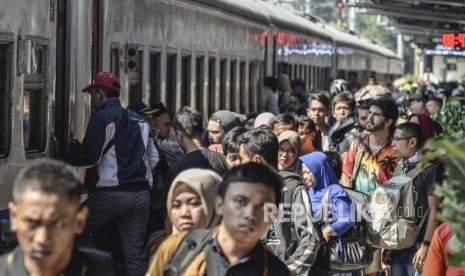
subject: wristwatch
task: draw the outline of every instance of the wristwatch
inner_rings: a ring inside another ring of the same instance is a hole
[[[421,243],[427,247],[431,246],[430,245],[430,241],[425,240]]]

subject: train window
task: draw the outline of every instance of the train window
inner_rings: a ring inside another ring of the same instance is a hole
[[[138,50],[134,50],[135,48],[129,48],[128,53],[128,61],[127,65],[128,69],[129,87],[129,104],[137,103],[142,101],[142,87],[143,89],[142,81],[142,69],[143,51]],[[134,53],[130,50],[132,49],[136,52]]]
[[[307,80],[306,78],[305,83],[307,90],[309,90],[311,86],[312,80],[312,67],[313,66],[309,65],[307,67]]]
[[[245,100],[246,78],[246,63],[245,61],[241,61],[240,63],[239,74],[239,96],[240,94],[239,101],[239,107],[236,111],[240,113],[245,113]]]
[[[176,104],[175,100],[176,88],[177,56],[175,53],[170,53],[167,55],[166,82],[166,100],[165,98],[167,108],[168,108],[170,113],[173,114],[176,112]]]
[[[161,100],[161,53],[159,52],[152,51],[150,54],[149,74],[150,74],[149,80],[150,84],[150,98],[149,102],[152,107],[153,105]]]
[[[293,68],[292,64],[287,64],[287,73],[289,77],[290,75],[290,78],[293,74]],[[285,70],[282,72],[280,73],[285,73],[286,75],[286,70]]]
[[[119,47],[117,44],[113,44],[111,45],[110,56],[110,71],[113,72],[119,79],[120,61],[120,56],[121,58]]]
[[[325,67],[325,71],[324,88],[325,90],[329,90],[330,83],[329,82],[329,78],[331,70],[331,68],[329,67]]]
[[[227,92],[227,59],[221,59],[220,62],[220,109],[225,109],[226,107],[226,101],[228,93]]]
[[[182,106],[191,104],[191,91],[190,93],[191,87],[191,55],[189,54],[183,54],[181,62],[181,104]]]
[[[211,114],[217,111],[215,107],[216,95],[215,91],[216,92],[215,86],[216,82],[216,76],[215,72],[216,68],[216,58],[212,57],[209,58],[208,71],[208,93],[209,103],[208,112]]]
[[[304,65],[300,65],[300,73],[299,77],[300,79],[304,79],[305,78],[306,70],[306,66]]]
[[[8,153],[10,145],[11,130],[10,99],[10,89],[11,55],[11,44],[0,43],[0,111],[0,129],[2,130],[0,133],[0,157],[5,157]]]
[[[317,89],[317,68],[318,67],[314,66],[311,68],[313,69],[312,72],[312,88],[313,90]]]
[[[18,58],[18,71],[24,73],[23,112],[23,140],[25,149],[27,154],[31,154],[43,152],[46,146],[47,118],[47,90],[46,85],[47,81],[45,72],[47,67],[46,61],[47,59],[47,51],[46,40],[37,39],[25,39],[19,41]]]
[[[31,153],[42,152],[45,148],[45,141],[46,133],[45,135],[46,105],[46,97],[43,89],[35,89],[33,84],[30,87],[25,89],[23,103],[23,134],[24,144],[26,152]]]
[[[204,68],[205,58],[202,56],[197,56],[196,58],[195,87],[195,99],[196,97],[195,105],[197,109],[202,114],[204,114],[204,101],[203,103],[204,97]]]
[[[314,83],[315,85],[315,89],[321,89],[320,86],[320,76],[319,71],[320,73],[320,69],[319,67],[315,67],[315,78]]]
[[[257,86],[256,79],[257,81],[256,74],[256,69],[257,67],[255,63],[250,63],[249,66],[249,95],[248,100],[249,98],[249,104],[248,111],[252,111],[257,110],[257,105],[256,107],[257,101]]]
[[[281,62],[277,64],[277,71],[279,75],[282,71],[283,69],[283,62],[282,64]]]
[[[230,104],[229,108],[232,110],[237,110],[239,105],[236,103],[237,87],[237,63],[235,60],[231,60],[230,65]]]

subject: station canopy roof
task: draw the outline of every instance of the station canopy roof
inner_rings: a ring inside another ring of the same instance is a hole
[[[377,14],[386,16],[390,18],[390,25],[394,27],[399,32],[410,37],[410,40],[420,46],[436,42],[441,38],[443,33],[465,33],[465,0],[361,0],[356,3],[349,5],[365,9],[367,13]]]

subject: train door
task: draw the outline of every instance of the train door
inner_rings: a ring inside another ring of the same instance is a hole
[[[67,84],[68,81],[67,76],[69,76],[66,64],[67,50],[66,45],[67,37],[66,33],[67,25],[66,27],[67,1],[65,0],[57,0],[57,6],[56,17],[57,25],[56,66],[56,84],[54,104],[54,125],[50,138],[51,142],[49,153],[51,155],[55,154],[59,156],[69,152],[68,143],[70,136],[69,121],[70,123],[69,112],[69,93],[65,93],[69,90]],[[54,149],[50,148],[54,145]]]

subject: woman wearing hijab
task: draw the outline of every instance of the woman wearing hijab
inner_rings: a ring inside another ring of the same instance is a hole
[[[314,218],[319,218],[322,223],[327,218],[321,218],[321,206],[324,195],[328,186],[333,185],[330,190],[328,204],[330,207],[328,214],[333,214],[336,216],[331,219],[331,223],[323,228],[322,232],[325,240],[329,241],[330,237],[340,237],[348,231],[352,225],[350,218],[350,208],[351,200],[339,182],[329,160],[325,154],[317,151],[303,156],[298,159],[302,162],[302,172],[304,181],[308,188],[309,197],[311,202],[312,214]]]
[[[264,113],[259,114],[256,118],[254,122],[254,128],[258,128],[264,126],[270,129],[274,128],[273,127],[274,120],[276,116],[272,113],[268,112],[264,112]]]
[[[278,158],[278,167],[280,171],[285,170],[294,172],[298,172],[298,158],[300,154],[300,138],[298,132],[287,130],[283,132],[278,136],[279,147]]]
[[[168,194],[167,207],[168,216],[172,225],[172,234],[175,235],[183,231],[188,231],[192,229],[212,229],[217,226],[220,220],[220,216],[215,212],[214,199],[217,194],[218,188],[222,179],[216,172],[206,169],[189,169],[180,173],[174,180],[171,186]],[[154,254],[161,242],[165,237],[164,233],[155,232],[156,237],[149,238],[149,251],[151,257]]]
[[[182,231],[188,231],[192,229],[200,229],[204,228],[212,229],[220,222],[220,216],[216,215],[214,204],[214,199],[217,194],[218,188],[222,180],[220,176],[213,171],[205,169],[190,169],[182,172],[175,178],[169,191],[167,205],[168,215],[173,227],[173,234],[177,234]]]

